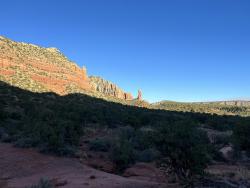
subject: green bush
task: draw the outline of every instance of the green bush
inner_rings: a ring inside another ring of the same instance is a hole
[[[222,147],[228,145],[229,145],[230,141],[231,141],[231,137],[227,135],[219,135],[215,137],[214,140],[214,144],[219,146]]]
[[[235,148],[237,148],[239,150],[244,150],[248,152],[246,153],[250,153],[250,121],[248,120],[244,120],[246,121],[242,121],[236,124],[233,130],[233,140]]]
[[[1,106],[0,107],[0,121],[3,121],[8,118],[8,113],[3,110]]]
[[[116,166],[117,171],[120,172],[121,172],[135,162],[135,155],[134,150],[132,145],[128,140],[121,138],[118,140],[117,140],[115,144],[112,148],[111,152],[111,156],[110,156],[112,160]]]
[[[3,142],[7,140],[9,137],[9,136],[6,130],[5,129],[0,127],[0,141],[4,141]]]
[[[197,175],[203,175],[205,169],[210,160],[209,151],[210,146],[209,141],[205,133],[199,130],[194,126],[188,122],[179,122],[174,125],[170,126],[164,126],[160,128],[156,134],[156,146],[161,153],[163,157],[162,162],[167,164],[174,173],[176,173],[179,178],[183,181],[189,181],[193,179]]]
[[[90,150],[97,151],[107,152],[108,151],[110,147],[110,143],[109,140],[105,139],[99,139],[101,138],[92,140],[89,142],[89,146]]]
[[[150,162],[154,161],[158,159],[160,155],[159,151],[157,151],[157,150],[153,148],[148,148],[150,149],[146,149],[142,151],[137,151],[136,154],[136,160],[140,162]]]
[[[15,141],[14,145],[17,147],[24,148],[28,148],[33,147],[37,144],[35,144],[33,139],[31,138],[22,138],[18,139],[17,141]]]

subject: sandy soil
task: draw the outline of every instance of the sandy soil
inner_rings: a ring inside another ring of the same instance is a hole
[[[111,188],[143,188],[166,187],[165,185],[154,182],[142,181],[143,180],[130,179],[116,175],[111,174],[96,170],[92,168],[82,164],[76,159],[68,158],[61,158],[53,156],[46,155],[39,153],[33,149],[24,149],[12,147],[10,144],[0,143],[0,188],[23,188],[30,185],[37,184],[41,178],[47,178],[62,185],[59,187],[68,188]],[[171,188],[172,186],[166,186]]]

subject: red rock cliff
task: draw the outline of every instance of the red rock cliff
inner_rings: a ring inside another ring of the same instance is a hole
[[[123,91],[117,86],[112,83],[96,77],[92,77],[89,79],[87,75],[87,71],[85,67],[81,68],[76,64],[68,59],[56,48],[45,48],[30,44],[20,42],[16,42],[0,36],[0,80],[15,86],[35,92],[54,92],[61,95],[72,93],[84,93],[91,94],[94,96],[98,96],[105,97],[105,95],[121,99],[130,100],[133,98],[131,94]]]

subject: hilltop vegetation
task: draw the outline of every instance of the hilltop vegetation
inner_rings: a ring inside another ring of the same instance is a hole
[[[152,108],[159,109],[163,109],[173,111],[191,112],[204,113],[212,114],[225,115],[235,115],[246,116],[250,116],[250,102],[248,101],[232,101],[203,103],[186,103],[167,101],[163,101],[156,103],[152,104]]]

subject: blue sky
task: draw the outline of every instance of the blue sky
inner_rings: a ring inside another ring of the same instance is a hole
[[[144,99],[152,102],[161,100],[192,101],[204,101],[243,98],[250,98],[250,1],[246,0],[66,0],[2,0],[0,15],[0,34],[17,41],[22,41],[36,44],[47,47],[57,47],[69,58],[81,66],[86,66],[89,75],[98,75],[116,83],[125,90],[132,92],[135,96],[138,89],[142,89]]]

